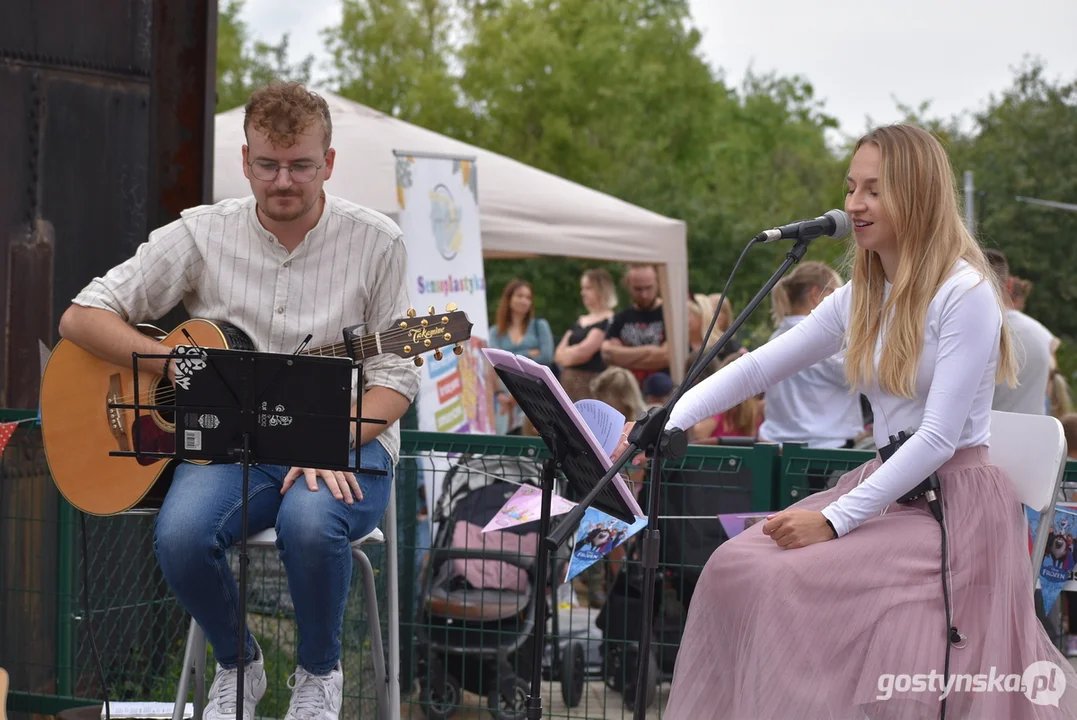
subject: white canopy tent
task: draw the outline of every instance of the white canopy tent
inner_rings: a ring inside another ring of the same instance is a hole
[[[664,303],[671,354],[671,373],[677,382],[683,377],[688,343],[686,315],[687,281],[686,225],[506,157],[405,122],[323,90],[333,121],[333,146],[338,154],[333,175],[326,185],[328,192],[396,218],[398,213],[394,151],[471,157],[476,160],[483,253],[485,258],[519,258],[546,255],[630,262],[651,262],[658,267],[663,297],[677,300]],[[215,127],[214,200],[250,195],[250,186],[243,174],[240,147],[245,143],[242,107],[216,115]],[[574,288],[576,278],[565,279]]]

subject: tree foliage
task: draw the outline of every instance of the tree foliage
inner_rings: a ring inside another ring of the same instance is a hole
[[[827,134],[836,128],[806,78],[750,74],[735,88],[704,61],[686,0],[344,0],[339,23],[323,32],[332,65],[331,86],[345,96],[405,120],[500,153],[687,223],[692,291],[718,292],[746,241],[759,230],[841,207],[849,148],[828,148]],[[1077,338],[1077,318],[1070,312],[1077,290],[1068,275],[1077,264],[1077,214],[1016,202],[1016,195],[1077,203],[1077,80],[1051,80],[1040,63],[1030,62],[1015,71],[1014,83],[969,122],[932,117],[930,106],[898,107],[912,120],[934,131],[949,148],[956,173],[972,169],[980,195],[979,234],[985,245],[1005,249],[1015,273],[1036,282],[1028,310],[1061,336]],[[287,35],[274,45],[252,40],[239,19],[240,0],[231,0],[221,11],[219,82],[221,108],[242,102],[251,86],[270,77],[309,78],[310,58],[294,66],[287,59]],[[581,270],[600,264],[619,274],[619,265],[568,258],[486,262],[491,313],[506,281],[516,275],[532,281],[538,310],[561,332],[582,309],[575,288]],[[787,250],[776,243],[750,252],[730,294],[738,309],[764,284]],[[838,263],[846,243],[821,239],[813,244],[808,257]],[[760,311],[749,323],[765,333],[766,314]]]
[[[314,59],[311,55],[296,63],[290,62],[288,49],[289,39],[287,33],[275,44],[252,38],[248,28],[240,17],[245,0],[229,0],[220,9],[218,17],[218,58],[216,71],[217,95],[217,112],[223,111],[246,104],[252,90],[275,80],[309,83]]]

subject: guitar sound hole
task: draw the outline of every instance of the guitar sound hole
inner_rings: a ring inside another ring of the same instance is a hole
[[[175,394],[174,389],[170,381],[166,379],[159,379],[153,389],[151,396],[151,404],[156,405],[173,407],[175,403]],[[154,411],[165,424],[174,425],[175,421],[175,414],[173,410],[169,409],[163,409]]]
[[[174,440],[174,434],[165,431],[148,415],[142,415],[136,423],[138,431],[132,426],[131,441],[138,452],[173,453],[175,449]],[[162,459],[157,457],[138,457],[137,460],[140,465],[151,465]]]

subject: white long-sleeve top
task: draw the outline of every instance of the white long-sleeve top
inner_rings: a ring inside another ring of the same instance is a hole
[[[884,446],[901,430],[916,429],[915,434],[869,478],[822,510],[840,537],[880,512],[939,468],[957,449],[987,445],[1003,315],[991,284],[963,260],[958,262],[930,303],[925,322],[923,347],[913,398],[902,398],[882,391],[877,383],[858,389],[870,399],[874,414],[874,435],[877,446]],[[754,351],[745,355],[686,393],[673,409],[666,427],[686,429],[703,419],[729,409],[795,373],[837,353],[844,347],[851,301],[851,284],[847,284],[828,297],[801,323]],[[880,333],[875,359],[877,368],[885,333]],[[886,295],[892,290],[887,282]]]

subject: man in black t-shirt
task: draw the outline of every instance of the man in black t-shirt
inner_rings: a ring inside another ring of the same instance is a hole
[[[668,344],[659,289],[657,270],[653,265],[630,265],[624,278],[624,284],[631,296],[634,305],[615,314],[610,323],[601,352],[607,364],[620,366],[631,370],[641,384],[651,374],[661,371],[669,374],[669,359]]]

